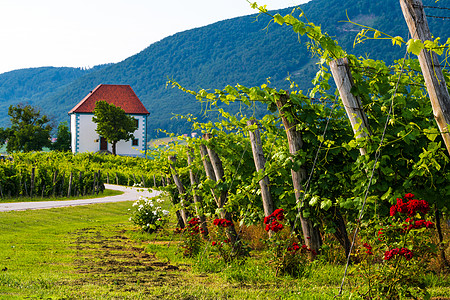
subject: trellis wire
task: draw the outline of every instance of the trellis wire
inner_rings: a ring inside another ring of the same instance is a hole
[[[306,194],[308,189],[309,189],[309,185],[313,175],[317,161],[319,153],[320,153],[321,147],[325,138],[319,143],[319,144],[311,170],[306,184],[300,204],[300,208],[303,205]],[[336,96],[330,111],[329,117],[328,115],[327,120],[322,136],[323,137],[325,137],[325,135],[328,129],[329,122],[331,118],[334,108],[335,108],[338,97]],[[294,225],[293,225],[291,230],[290,237],[292,237],[298,219],[301,213],[302,212],[296,213],[296,217],[294,221]]]
[[[404,67],[407,55],[408,55],[408,51],[406,50],[403,60],[402,67],[400,71],[398,80],[396,85],[395,90],[392,96],[392,100],[385,124],[378,149],[376,151],[374,164],[372,169],[371,174],[365,194],[364,199],[357,221],[357,226],[353,235],[352,241],[347,259],[344,273],[340,287],[339,294],[336,296],[341,296],[346,276],[347,276],[348,268],[350,261],[351,254],[355,243],[356,237],[360,227],[359,221],[362,219],[367,200],[368,195],[373,179],[375,173],[375,169],[379,158],[381,155],[381,148],[383,144],[391,114],[392,114],[394,100],[397,94],[399,85],[401,79],[401,75],[403,74]]]

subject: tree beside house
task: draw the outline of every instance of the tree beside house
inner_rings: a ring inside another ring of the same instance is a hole
[[[71,144],[73,153],[86,152],[95,152],[104,151],[113,152],[112,145],[108,140],[97,133],[97,125],[94,121],[94,110],[98,101],[104,101],[122,109],[127,115],[132,116],[135,120],[137,129],[132,133],[133,138],[129,140],[119,140],[115,146],[117,155],[140,156],[142,151],[147,151],[147,134],[146,130],[147,126],[147,121],[149,113],[132,89],[129,85],[119,85],[101,84],[92,91],[71,110],[69,112],[71,123]]]

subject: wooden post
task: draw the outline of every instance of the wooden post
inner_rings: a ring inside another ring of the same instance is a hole
[[[109,181],[109,173],[107,173],[107,179],[106,177],[107,181],[107,184],[111,183]]]
[[[142,184],[145,189],[146,185],[145,179],[143,175],[141,175],[142,183]]]
[[[156,177],[154,173],[153,175],[153,179],[154,187],[157,187]]]
[[[179,176],[175,168],[176,160],[177,160],[175,156],[170,156],[168,157],[170,169],[172,170],[172,175],[175,185],[176,185],[180,195],[182,196],[181,203],[182,208],[181,211],[181,215],[186,226],[188,226],[187,225],[189,221],[189,215],[186,209],[187,208],[185,208],[189,201],[188,201],[185,188],[181,181]]]
[[[436,121],[449,154],[450,154],[450,135],[448,125],[450,122],[450,98],[449,94],[437,54],[423,49],[418,56],[419,61],[433,110],[434,117]],[[401,7],[412,38],[419,39],[423,42],[432,39],[428,24],[421,0],[400,0]]]
[[[218,198],[214,196],[221,212],[220,213],[221,218],[227,219],[233,223],[230,227],[227,227],[227,236],[234,246],[238,240],[238,236],[234,226],[234,223],[232,219],[231,213],[222,208],[226,204],[228,192],[227,190],[222,190],[220,193],[220,197]],[[216,181],[222,181],[224,176],[224,171],[222,163],[217,153],[210,147],[206,147],[206,148],[211,164]],[[204,134],[203,137],[204,140],[211,140],[212,138],[211,134]],[[210,173],[210,170],[206,171]]]
[[[115,173],[116,185],[119,185],[119,181],[117,172]]]
[[[289,146],[289,150],[292,155],[296,155],[301,149],[303,145],[302,136],[301,132],[297,130],[297,124],[294,117],[295,113],[294,108],[288,105],[289,96],[284,94],[280,94],[279,99],[276,104],[281,116],[282,120],[287,136]],[[303,217],[302,212],[300,207],[299,212],[302,230],[304,238],[304,243],[318,254],[322,243],[319,229],[315,227],[310,219]],[[302,182],[306,177],[305,169],[301,168],[297,172],[291,169],[291,173],[296,201],[300,204],[304,190]]]
[[[62,198],[64,195],[64,190],[65,176],[65,172],[64,170],[62,177],[62,179],[60,187],[60,193],[58,193]]]
[[[58,169],[57,168],[54,172],[53,181],[53,187],[52,196],[55,197],[56,189],[56,185],[58,173]]]
[[[32,199],[33,195],[33,192],[35,184],[35,167],[32,167],[31,174],[30,192],[30,196]]]
[[[216,181],[216,177],[214,171],[214,170],[208,156],[208,152],[206,146],[202,144],[200,144],[200,150],[203,166],[207,177],[211,180]],[[218,207],[220,206],[220,202],[218,197],[216,195],[215,191],[211,188],[211,192],[214,199]]]
[[[78,192],[77,192],[79,197],[80,193],[81,195],[82,187],[82,171],[80,171],[79,174],[79,181],[78,179],[79,185]]]
[[[192,169],[193,161],[194,150],[191,148],[187,148],[187,154],[188,164],[190,168],[189,169],[190,180],[193,192],[193,198],[197,215],[200,221],[200,225],[202,230],[202,234],[205,239],[208,237],[209,233],[206,222],[206,219],[203,213],[203,201],[201,196],[197,194],[197,191],[198,179],[195,175]]]
[[[67,197],[71,197],[72,189],[73,176],[73,172],[70,173],[70,174],[68,186],[68,192]]]
[[[348,58],[344,57],[330,62],[330,68],[338,90],[348,117],[350,121],[354,133],[357,138],[366,137],[370,129],[367,117],[363,110],[363,106],[359,97],[355,97],[351,92],[352,85],[354,85],[348,62]],[[365,148],[360,148],[361,155],[365,155],[367,152]]]
[[[205,145],[201,144],[200,147],[200,151],[204,168],[207,176],[210,179],[214,181],[216,181],[214,170],[210,161],[208,157],[208,153],[207,149]]]
[[[249,129],[249,135],[252,148],[253,156],[257,172],[264,172],[266,160],[265,159],[259,130],[258,128],[253,131]],[[266,217],[270,215],[274,210],[273,200],[272,199],[269,186],[269,179],[266,174],[259,182],[261,190],[261,194],[263,205],[264,213]],[[248,120],[247,123],[248,126],[259,125],[256,120]]]

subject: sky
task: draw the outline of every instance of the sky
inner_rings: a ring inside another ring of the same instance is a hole
[[[153,43],[178,32],[214,23],[218,21],[255,13],[246,0],[82,0],[0,0],[0,73],[18,69],[44,66],[65,67],[91,67],[101,64],[119,62],[141,51]],[[269,10],[290,7],[305,3],[310,0],[251,0],[251,2],[257,1],[258,5],[266,5]]]

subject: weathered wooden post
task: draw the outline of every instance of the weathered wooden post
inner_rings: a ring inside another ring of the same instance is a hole
[[[187,153],[188,165],[190,166],[189,170],[190,180],[193,192],[193,198],[197,215],[200,221],[200,225],[202,230],[202,234],[205,239],[209,236],[208,228],[206,223],[206,219],[203,213],[203,201],[201,196],[197,194],[197,191],[198,179],[195,175],[192,169],[193,161],[194,150],[191,148],[187,148]]]
[[[354,86],[353,81],[349,66],[348,60],[347,56],[330,62],[330,68],[345,109],[354,133],[357,138],[362,138],[368,136],[370,129],[367,117],[363,110],[363,106],[359,97],[355,97],[351,92],[351,88]],[[365,148],[360,148],[361,155],[365,155],[367,152]]]
[[[68,192],[67,197],[70,197],[71,195],[72,189],[73,173],[72,171],[70,174],[68,186]]]
[[[78,183],[79,181],[79,187],[77,192],[78,196],[81,194],[82,194],[82,188],[83,186],[82,181],[83,177],[83,173],[81,170],[79,173],[79,178]]]
[[[54,172],[53,181],[53,186],[52,197],[55,197],[56,189],[56,185],[58,173],[58,169],[57,168]]]
[[[302,149],[303,143],[301,131],[297,130],[297,126],[298,122],[294,119],[295,113],[294,108],[288,105],[289,95],[284,94],[280,94],[276,104],[280,114],[287,136],[290,154],[294,156]],[[319,229],[315,227],[310,219],[304,217],[302,213],[302,208],[299,208],[299,217],[301,224],[305,244],[311,249],[318,253],[320,252],[320,248],[322,243]],[[301,167],[298,171],[291,170],[291,175],[293,183],[294,191],[297,204],[300,204],[302,198],[302,194],[305,192],[303,187],[302,182],[306,177],[306,171]]]
[[[427,51],[426,49],[422,49],[418,57],[431,103],[434,116],[445,144],[447,151],[450,156],[450,134],[449,130],[450,118],[450,97],[445,79],[443,75],[438,55],[432,51]],[[421,0],[400,0],[401,8],[412,38],[419,39],[423,42],[428,40],[432,42],[432,37],[429,28],[422,2]],[[446,257],[445,252],[443,236],[441,233],[440,220],[440,211],[436,208],[435,214],[440,244],[440,257],[447,268],[450,265]]]
[[[180,200],[182,208],[181,211],[181,215],[184,223],[187,227],[187,225],[189,221],[189,214],[185,207],[189,202],[186,194],[186,190],[180,179],[178,173],[175,168],[176,160],[176,156],[170,156],[168,157],[170,169],[172,170],[172,177],[180,195],[181,195],[181,200]]]
[[[263,173],[265,169],[266,160],[264,156],[264,152],[262,146],[259,128],[254,129],[256,130],[249,130],[249,134],[252,150],[256,171],[260,173]],[[274,209],[273,201],[271,196],[269,179],[266,174],[259,182],[260,187],[264,213],[266,217],[273,213]],[[247,124],[249,127],[254,125],[258,126],[260,124],[255,120],[248,120]],[[272,233],[270,230],[269,234],[271,237]]]
[[[238,236],[236,232],[232,218],[231,213],[223,209],[225,204],[227,200],[228,190],[224,189],[220,191],[220,196],[215,196],[216,202],[220,211],[221,218],[227,219],[232,222],[231,226],[227,227],[227,236],[234,246],[235,245],[238,239]],[[222,162],[220,158],[216,152],[212,148],[207,146],[206,148],[211,164],[215,176],[216,182],[223,181],[224,173]],[[212,138],[211,134],[203,134],[203,139],[207,141],[211,140]],[[206,171],[208,175],[211,170]]]
[[[31,175],[30,190],[30,196],[32,199],[33,195],[33,192],[35,184],[35,167],[32,167],[31,171]]]
[[[450,123],[450,98],[445,79],[443,75],[438,56],[436,53],[422,49],[418,57],[433,110],[434,117],[436,121],[449,154],[450,156],[450,135],[448,126]],[[432,38],[421,0],[400,0],[400,4],[411,35],[413,39],[419,39],[423,42],[428,40],[432,42]]]

